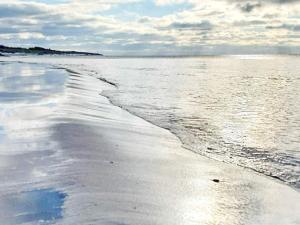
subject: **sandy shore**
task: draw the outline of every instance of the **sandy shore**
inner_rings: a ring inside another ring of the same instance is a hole
[[[63,99],[57,105],[46,125],[42,127],[46,137],[52,141],[51,154],[47,151],[42,151],[38,154],[34,153],[22,153],[14,156],[1,154],[0,159],[2,163],[0,176],[2,180],[5,176],[6,186],[3,182],[0,186],[0,205],[2,212],[1,217],[12,224],[14,219],[8,215],[14,215],[6,196],[6,192],[12,193],[16,190],[28,190],[32,188],[50,188],[65,193],[62,214],[57,220],[57,224],[153,225],[158,224],[183,225],[250,224],[279,225],[300,224],[300,194],[288,186],[245,169],[211,160],[183,149],[178,139],[168,131],[155,126],[113,105],[104,97],[98,94],[108,86],[101,81],[87,75],[74,74],[70,73]],[[39,222],[32,220],[27,224],[43,224],[43,220]],[[4,175],[10,170],[10,178]],[[23,163],[31,160],[33,163]]]

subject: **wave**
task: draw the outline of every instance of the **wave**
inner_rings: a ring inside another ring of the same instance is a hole
[[[115,82],[99,76],[98,72],[92,70],[77,68],[79,72],[77,73],[87,73],[105,83],[115,88],[113,89],[108,89],[100,93],[101,95],[107,97],[112,104],[121,108],[157,126],[168,130],[180,140],[184,148],[195,153],[208,157],[208,158],[228,163],[234,164],[241,167],[246,168],[283,182],[297,189],[300,189],[300,162],[298,158],[283,152],[279,152],[275,149],[267,149],[245,146],[235,143],[225,142],[221,137],[217,137],[209,128],[210,124],[204,123],[199,127],[199,120],[197,125],[190,124],[184,124],[185,121],[173,115],[165,113],[170,107],[163,107],[151,106],[151,104],[145,104],[148,106],[138,105],[131,105],[122,103],[118,98],[119,94],[120,94],[119,85]],[[152,114],[148,112],[150,107],[153,111]],[[164,113],[159,114],[162,110]]]

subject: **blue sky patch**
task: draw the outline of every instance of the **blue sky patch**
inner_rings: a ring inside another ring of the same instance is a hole
[[[156,5],[154,1],[141,1],[143,2],[139,2],[128,4],[121,4],[112,6],[112,8],[106,11],[101,13],[101,15],[113,16],[117,18],[120,18],[125,19],[130,15],[144,16],[153,17],[160,17],[168,15],[182,11],[187,10],[192,8],[192,4],[188,3],[175,4],[169,5],[161,5],[163,6]]]

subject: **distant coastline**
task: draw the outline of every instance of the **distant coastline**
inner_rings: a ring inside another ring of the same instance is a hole
[[[28,48],[18,47],[10,47],[2,45],[0,45],[0,56],[4,56],[18,54],[25,54],[44,55],[70,55],[89,56],[103,56],[103,54],[97,53],[86,52],[76,51],[64,51],[42,48],[44,47],[32,47]]]

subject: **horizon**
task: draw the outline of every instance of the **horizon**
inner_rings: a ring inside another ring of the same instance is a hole
[[[240,1],[234,0],[209,0],[202,2],[194,0],[122,0],[100,1],[90,0],[86,1],[78,0],[13,0],[8,3],[4,0],[0,0],[0,43],[7,46],[29,47],[38,46],[59,50],[84,51],[99,53],[109,56],[190,56],[213,55],[294,54],[300,54],[300,0],[244,0]]]
[[[225,56],[223,57],[229,56],[227,57],[234,56],[232,57],[239,56],[252,56],[250,57],[257,56],[299,56],[300,54],[300,53],[279,52],[259,53],[249,52],[251,53],[221,53],[201,54],[196,55],[198,54],[191,55],[193,54],[186,55],[182,54],[172,55],[165,54],[155,55],[146,55],[136,54],[130,55],[126,54],[122,55],[107,55],[103,54],[100,52],[87,51],[86,53],[92,53],[99,54],[98,56],[96,55],[88,55],[84,56],[84,55],[81,57],[90,57],[111,58],[163,58],[179,58],[208,57],[212,57]],[[42,48],[50,50],[63,51],[72,51],[79,52],[84,51],[86,50],[66,49],[53,49],[53,48],[36,45],[26,46],[28,47],[18,46],[8,46],[1,44],[0,45],[1,46],[12,48],[24,48],[28,49],[33,48]],[[29,53],[9,53],[5,55],[19,55],[26,54],[26,55]],[[72,55],[64,55],[65,58],[65,56],[72,57]],[[41,56],[40,54],[39,57]]]

